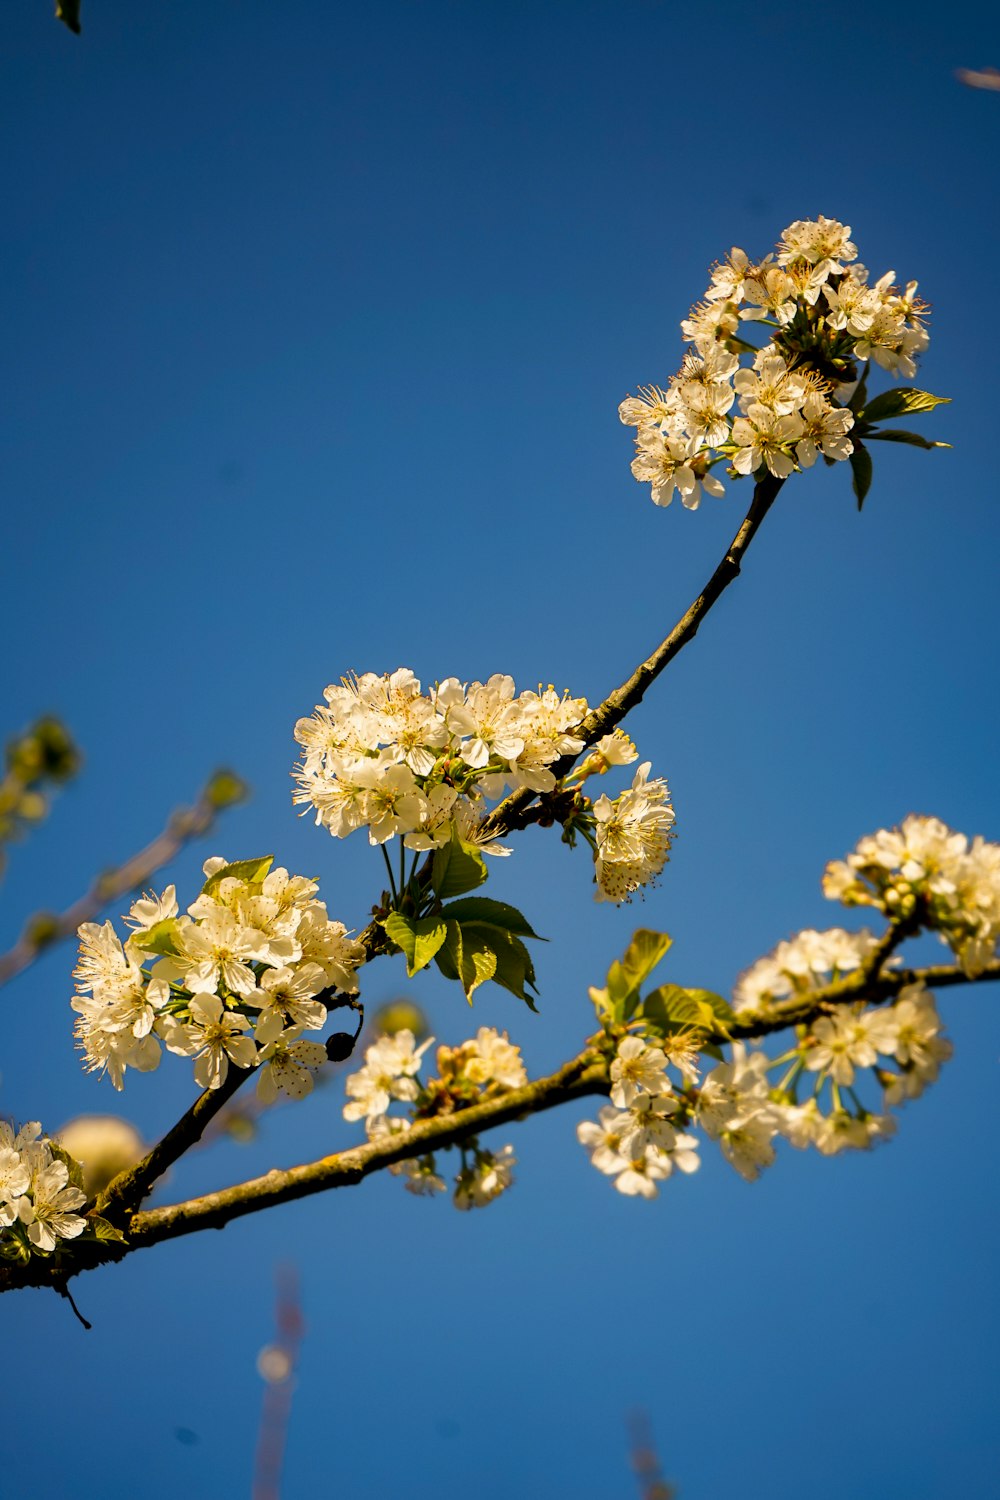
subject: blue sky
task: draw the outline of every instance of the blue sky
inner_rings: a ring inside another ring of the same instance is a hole
[[[539,956],[540,1017],[500,991],[479,991],[474,1016],[450,989],[381,962],[366,981],[371,1004],[410,992],[449,1042],[481,1023],[508,1027],[535,1072],[570,1056],[591,1026],[585,994],[639,922],[672,932],[671,977],[716,988],[797,928],[837,923],[818,876],[862,834],[918,810],[998,840],[995,381],[991,323],[1000,96],[961,88],[953,69],[1000,63],[997,21],[973,6],[890,5],[836,12],[720,3],[702,14],[650,0],[342,5],[185,0],[160,8],[88,1],[80,40],[52,22],[46,0],[21,0],[0,19],[4,191],[3,628],[6,732],[49,710],[68,721],[87,753],[85,774],[11,863],[3,887],[6,940],[37,906],[60,906],[149,837],[217,764],[231,763],[254,785],[254,800],[165,875],[193,896],[202,858],[276,851],[282,863],[320,876],[332,912],[359,927],[380,887],[381,863],[359,839],[339,845],[290,810],[291,726],[343,672],[411,666],[425,679],[511,672],[520,687],[552,682],[597,701],[660,638],[715,566],[749,499],[742,484],[696,513],[657,510],[633,478],[616,404],[641,382],[666,380],[680,359],[678,324],[731,244],[763,254],[789,221],[822,213],[851,223],[865,264],[918,280],[935,313],[920,381],[955,401],[921,423],[950,453],[883,446],[862,517],[839,466],[788,485],[732,590],[630,725],[642,751],[671,782],[681,833],[660,889],[630,909],[593,905],[588,860],[532,829],[494,882],[551,940]],[[814,1500],[986,1494],[996,1474],[997,1218],[992,1138],[1000,1034],[993,992],[946,997],[956,1059],[881,1152],[829,1162],[789,1152],[751,1189],[715,1155],[650,1206],[620,1199],[588,1165],[572,1134],[587,1105],[516,1126],[517,1188],[482,1214],[459,1215],[381,1180],[149,1252],[77,1283],[89,1335],[51,1295],[4,1298],[0,1316],[22,1402],[6,1480],[54,1499],[96,1494],[248,1493],[261,1390],[253,1359],[271,1335],[274,1264],[297,1261],[308,1327],[290,1431],[286,1493],[423,1499],[459,1485],[475,1497],[631,1496],[625,1413],[641,1404],[682,1500],[805,1489]],[[53,952],[3,994],[2,1110],[56,1126],[74,1112],[122,1109],[150,1136],[168,1127],[191,1097],[184,1064],[132,1079],[123,1098],[80,1071],[70,1034],[71,952]],[[349,1141],[334,1087],[272,1119],[254,1147],[219,1146],[180,1166],[162,1196],[200,1191]]]

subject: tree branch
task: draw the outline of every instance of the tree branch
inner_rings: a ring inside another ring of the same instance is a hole
[[[896,970],[869,978],[863,970],[827,985],[803,992],[764,1010],[737,1012],[736,1019],[727,1026],[728,1037],[735,1040],[760,1037],[796,1024],[806,1023],[819,1018],[839,1005],[864,1000],[876,1006],[892,1000],[907,985],[922,983],[929,988],[951,987],[959,984],[987,982],[1000,979],[1000,960],[994,960],[975,976],[971,976],[958,966],[948,965]]]
[[[725,554],[702,591],[656,650],[581,723],[579,734],[589,746],[614,727],[642,698],[647,688],[697,632],[704,617],[740,571],[743,556],[785,481],[768,476],[757,482],[748,512]],[[223,1102],[227,1101],[249,1074],[230,1069],[231,1084],[223,1098],[203,1096],[141,1163],[108,1185],[103,1201],[115,1218],[125,1209],[134,1210],[159,1176],[197,1139]],[[525,787],[504,800],[484,822],[484,828],[494,833],[508,831],[534,820],[523,812],[536,794]],[[368,960],[389,950],[384,931],[373,921],[358,935]],[[570,767],[577,756],[569,756],[553,767],[557,777]],[[430,860],[421,874],[429,879]],[[66,914],[76,919],[77,907]],[[0,961],[0,983],[4,980]]]
[[[725,590],[740,573],[742,560],[763,520],[785,482],[768,474],[756,483],[750,507],[733,541],[701,592],[656,649],[582,721],[576,732],[588,747],[617,726],[629,711],[640,703],[646,690],[672,660],[696,635],[703,620]],[[537,794],[529,788],[520,788],[502,801],[484,821],[484,831],[499,835],[523,824],[525,809]],[[577,756],[567,756],[551,767],[557,779],[570,769]]]
[[[121,1221],[128,1243],[69,1242],[59,1259],[35,1257],[26,1265],[0,1265],[0,1293],[30,1286],[51,1286],[62,1293],[68,1278],[157,1243],[209,1228],[220,1229],[233,1220],[285,1202],[356,1183],[401,1161],[457,1145],[496,1126],[551,1109],[576,1098],[608,1095],[610,1086],[608,1058],[589,1047],[552,1074],[466,1109],[415,1123],[405,1134],[389,1136],[288,1169],[274,1169],[262,1176],[185,1202],[133,1213]],[[943,965],[895,971],[870,981],[860,972],[771,1007],[767,1012],[750,1012],[730,1023],[720,1041],[759,1038],[822,1017],[840,1005],[862,1000],[883,1004],[908,985],[920,982],[938,989],[1000,980],[1000,960],[993,960],[977,977],[968,976],[959,966]],[[250,1075],[233,1069],[222,1089],[204,1093],[150,1156],[183,1138],[193,1141],[227,1098]],[[106,1192],[121,1204],[134,1198],[123,1186],[131,1174],[123,1174]],[[150,1175],[141,1162],[132,1172],[140,1178]]]
[[[241,1069],[230,1063],[226,1077],[219,1088],[204,1090],[181,1118],[138,1163],[122,1172],[111,1181],[97,1200],[96,1211],[102,1216],[119,1225],[136,1209],[155,1183],[186,1151],[200,1140],[205,1129],[254,1071]]]
[[[608,1092],[607,1063],[595,1052],[586,1050],[554,1073],[467,1109],[416,1123],[404,1136],[392,1136],[340,1152],[306,1165],[271,1171],[263,1176],[187,1202],[135,1213],[125,1231],[131,1250],[206,1228],[222,1228],[231,1220],[265,1208],[338,1187],[353,1186],[371,1174],[410,1158],[455,1145],[482,1131],[519,1118],[551,1109],[572,1099]]]

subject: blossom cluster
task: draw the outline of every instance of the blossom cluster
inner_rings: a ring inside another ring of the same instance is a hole
[[[528,1080],[518,1048],[493,1028],[481,1027],[475,1037],[455,1048],[439,1047],[436,1056],[439,1076],[422,1082],[419,1076],[423,1057],[434,1041],[431,1037],[418,1046],[412,1030],[403,1029],[393,1035],[383,1036],[366,1049],[363,1067],[346,1078],[348,1101],[342,1112],[347,1120],[364,1120],[369,1140],[378,1141],[407,1135],[415,1120],[447,1115],[523,1085]],[[515,1157],[509,1145],[494,1153],[473,1141],[461,1147],[462,1163],[455,1180],[454,1206],[464,1210],[489,1204],[511,1184]],[[406,1189],[420,1196],[446,1191],[445,1179],[438,1172],[433,1152],[393,1163],[388,1170],[405,1178]],[[388,1114],[393,1100],[411,1106],[410,1116]]]
[[[733,1043],[733,1060],[714,1069],[703,1081],[696,1116],[708,1134],[718,1140],[725,1156],[748,1181],[775,1160],[774,1139],[780,1135],[796,1148],[814,1147],[826,1156],[848,1149],[867,1149],[895,1133],[895,1119],[884,1110],[919,1096],[951,1055],[951,1045],[944,1037],[933,995],[919,982],[901,988],[892,1006],[866,1007],[864,1003],[842,1005],[805,1028],[792,1049],[773,1061],[762,1050]],[[882,1112],[871,1111],[857,1097],[860,1071],[870,1070],[882,1092]],[[805,1082],[812,1082],[806,1098],[800,1102],[797,1089]],[[768,1072],[779,1068],[784,1076],[774,1084],[768,1082]],[[823,1085],[829,1085],[830,1107],[822,1109]]]
[[[690,1113],[667,1073],[668,1064],[675,1060],[662,1046],[654,1045],[636,1034],[621,1039],[610,1069],[612,1103],[600,1109],[597,1122],[585,1121],[577,1126],[577,1138],[588,1151],[593,1167],[614,1179],[615,1189],[628,1196],[657,1197],[657,1183],[669,1177],[675,1169],[689,1175],[700,1166],[697,1138],[682,1131]],[[681,1053],[682,1074],[692,1078],[689,1056]]]
[[[935,930],[952,949],[968,977],[977,977],[996,954],[1000,932],[1000,845],[977,836],[971,840],[932,817],[911,815],[897,828],[880,830],[862,839],[845,861],[830,862],[823,879],[824,894],[849,906],[872,906],[896,922],[907,922]]]
[[[718,1063],[699,1084],[699,1050],[706,1040],[695,1024],[676,1025],[663,1034],[638,1032],[649,1020],[630,1021],[627,1035],[618,1037],[609,1071],[611,1103],[600,1110],[598,1120],[581,1122],[576,1132],[598,1170],[614,1179],[616,1189],[629,1196],[656,1197],[658,1183],[676,1170],[689,1173],[698,1168],[698,1140],[687,1129],[697,1125],[718,1144],[725,1158],[749,1182],[775,1160],[775,1142],[780,1136],[797,1148],[813,1147],[825,1155],[870,1147],[894,1133],[896,1120],[886,1111],[920,1095],[951,1054],[932,995],[919,981],[902,987],[891,1004],[870,1006],[863,1000],[840,1004],[797,1030],[792,1047],[773,1060],[761,1048],[733,1042],[729,1060]],[[832,975],[857,972],[876,944],[870,934],[850,935],[838,930],[828,933],[802,932],[759,963],[742,979],[742,1013],[753,1003],[763,1010],[771,999],[808,990]],[[879,1110],[869,1108],[858,1098],[862,1072],[869,1072],[882,1095]],[[663,1003],[663,991],[655,991],[643,1004]],[[681,1075],[675,1083],[667,1073],[671,1066]]]
[[[675,819],[666,781],[662,778],[649,779],[651,763],[646,761],[636,770],[631,787],[613,800],[602,794],[592,805],[595,822],[597,899],[622,903],[641,887],[654,882],[669,857]]]
[[[512,677],[499,674],[467,686],[450,677],[425,694],[412,670],[401,668],[389,674],[348,677],[324,690],[325,703],[295,725],[295,738],[305,752],[296,774],[295,802],[314,807],[317,820],[339,839],[364,826],[372,844],[383,844],[398,835],[409,849],[428,850],[448,844],[455,828],[467,839],[473,834],[484,798],[498,799],[506,790],[527,787],[537,792],[551,791],[557,783],[551,764],[583,750],[583,741],[571,732],[588,713],[587,700],[558,694],[554,688],[516,693]],[[501,852],[487,844],[485,852]]]
[[[305,752],[296,772],[295,802],[314,808],[317,821],[339,839],[366,827],[370,843],[383,845],[398,836],[406,849],[429,852],[458,838],[490,854],[507,854],[509,850],[481,832],[487,802],[519,787],[546,794],[558,786],[553,764],[583,751],[585,742],[574,732],[588,713],[587,699],[549,688],[516,694],[512,677],[498,674],[467,686],[450,677],[425,693],[411,669],[400,668],[390,674],[349,677],[325,689],[326,703],[297,723],[294,736]],[[630,787],[614,799],[602,794],[592,806],[582,797],[574,808],[573,826],[585,834],[594,849],[598,899],[620,902],[659,874],[668,856],[674,817],[665,780],[650,777],[651,762],[642,763]],[[628,736],[617,730],[600,739],[566,784],[578,789],[587,778],[636,761],[638,753]]]
[[[157,1068],[163,1049],[195,1059],[194,1078],[200,1088],[220,1088],[232,1063],[241,1068],[261,1067],[257,1091],[265,1103],[281,1092],[298,1099],[313,1089],[313,1074],[326,1058],[324,1046],[301,1039],[303,1031],[315,1031],[324,1026],[332,993],[357,994],[356,970],[364,958],[364,949],[316,898],[316,881],[271,867],[270,859],[229,864],[218,856],[205,863],[206,884],[181,917],[174,887],[134,902],[126,919],[132,930],[123,943],[110,921],[80,927],[75,1032],[89,1071],[107,1072],[119,1091],[129,1066],[145,1072]]]
[[[43,1136],[39,1122],[28,1123],[16,1132],[9,1123],[0,1119],[0,1258],[23,1258],[25,1253],[49,1254],[56,1249],[59,1239],[75,1239],[87,1228],[87,1220],[75,1212],[86,1202],[86,1192],[70,1181],[70,1168],[55,1143]]]
[[[756,961],[738,980],[733,993],[734,1010],[766,1009],[770,1004],[814,989],[861,969],[878,947],[878,941],[870,931],[849,932],[839,928],[820,931],[807,929],[778,944],[772,953]]]
[[[720,497],[724,487],[711,469],[725,461],[733,478],[766,471],[780,479],[814,464],[818,456],[834,462],[851,457],[854,413],[842,402],[856,383],[858,361],[872,360],[895,375],[913,376],[916,357],[928,346],[924,304],[917,298],[915,281],[899,291],[890,272],[873,282],[857,258],[849,227],[821,216],[813,221],[797,221],[784,231],[776,252],[755,263],[738,247],[711,271],[711,286],[680,327],[693,348],[665,389],[651,384],[619,405],[621,422],[637,428],[634,476],[651,484],[654,503],[667,506],[676,491],[687,508],[697,509],[703,492]],[[758,349],[745,337],[756,322],[771,329],[771,341]]]

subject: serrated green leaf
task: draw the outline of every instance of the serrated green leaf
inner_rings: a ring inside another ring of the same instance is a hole
[[[518,909],[504,902],[483,897],[469,897],[451,903],[443,908],[441,916],[464,924],[468,922],[484,922],[503,930],[543,941],[533,930],[527,920]]]
[[[394,912],[380,922],[388,936],[403,952],[406,958],[408,977],[412,977],[428,964],[445,942],[447,935],[447,924],[442,918],[433,916],[416,919]]]
[[[905,414],[931,411],[941,404],[948,404],[952,398],[944,398],[911,388],[900,387],[881,393],[859,413],[859,420],[866,424],[874,423]]]
[[[104,1218],[94,1215],[87,1219],[88,1228],[92,1231],[97,1240],[102,1241],[117,1242],[127,1244],[125,1236],[112,1224]]]
[[[717,1022],[721,1022],[726,1027],[733,1021],[735,1014],[731,1005],[725,998],[717,993],[706,989],[696,988],[688,988],[687,992],[703,1010],[706,1015],[710,1011]]]
[[[649,929],[640,928],[636,930],[620,962],[621,967],[634,986],[641,985],[661,960],[672,945],[672,938],[664,933]]]
[[[919,434],[903,430],[893,429],[874,429],[866,432],[866,441],[878,440],[909,444],[925,449],[944,448],[952,448],[951,444],[940,441],[929,440]]]
[[[648,929],[638,929],[634,934],[622,958],[613,962],[608,972],[606,985],[614,1019],[624,1021],[631,1019],[639,1004],[639,988],[670,948],[672,941],[669,935]]]
[[[850,463],[852,471],[852,487],[858,503],[858,511],[862,509],[865,498],[871,486],[873,469],[871,457],[863,443],[856,441],[850,457]]]
[[[473,929],[464,928],[454,921],[448,921],[447,926],[447,936],[444,949],[470,1003],[475,989],[489,978],[493,977],[497,966],[497,954],[484,934]]]
[[[167,918],[155,924],[148,929],[134,932],[131,939],[132,946],[144,953],[156,954],[162,957],[176,956],[180,950],[176,939],[179,925],[177,918]]]
[[[651,992],[642,1002],[642,1013],[664,1035],[688,1026],[712,1033],[727,1033],[733,1013],[727,1001],[713,992],[699,989],[689,990],[677,985],[665,985]]]
[[[431,883],[436,895],[444,902],[474,889],[486,881],[488,874],[484,860],[477,847],[460,839],[456,832],[450,843],[435,850],[432,860]]]
[[[274,854],[260,858],[238,861],[226,864],[207,879],[202,889],[202,894],[211,894],[224,879],[232,877],[253,884],[262,883],[269,871],[274,859]]]
[[[488,945],[496,957],[496,970],[491,976],[495,982],[522,1000],[534,1011],[535,1007],[532,999],[525,990],[525,984],[537,992],[537,981],[531,954],[521,939],[509,931],[486,923],[463,924],[463,933],[467,944],[471,935]]]

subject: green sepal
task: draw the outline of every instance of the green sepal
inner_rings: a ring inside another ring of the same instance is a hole
[[[394,911],[381,921],[381,925],[393,943],[402,950],[406,958],[408,977],[412,977],[428,964],[445,942],[447,934],[447,924],[442,918],[433,916],[415,919]]]
[[[882,393],[858,413],[859,422],[870,424],[901,415],[931,411],[941,404],[948,404],[951,399],[935,396],[930,393],[910,388],[900,387]]]
[[[488,874],[484,860],[477,847],[461,839],[455,830],[450,842],[434,851],[431,869],[431,886],[440,900],[445,901],[474,889],[486,881]]]
[[[124,1244],[128,1243],[124,1235],[109,1221],[97,1215],[93,1215],[87,1219],[88,1230],[84,1232],[89,1239],[91,1231],[98,1241],[118,1242]]]
[[[50,1139],[47,1143],[53,1156],[67,1167],[69,1184],[81,1190],[85,1188],[83,1169],[81,1163],[73,1157],[55,1140]]]
[[[919,434],[900,429],[874,429],[866,432],[866,441],[878,440],[909,444],[928,450],[938,448],[952,448],[951,444],[945,442],[929,440]]]
[[[11,1263],[24,1265],[30,1262],[32,1254],[29,1244],[19,1237],[11,1237],[0,1241],[0,1259]],[[17,1227],[10,1226],[8,1233]]]
[[[850,463],[852,471],[852,487],[857,500],[859,513],[861,511],[866,496],[871,486],[873,469],[871,457],[866,447],[860,441],[856,441],[850,457]]]
[[[260,858],[238,861],[226,864],[207,879],[202,889],[202,894],[211,894],[224,879],[232,877],[253,884],[262,883],[269,871],[274,859],[274,854]]]
[[[131,938],[132,946],[141,952],[155,954],[164,957],[176,956],[180,951],[177,944],[178,918],[165,918],[148,929],[134,932]]]
[[[543,941],[533,929],[520,911],[507,903],[483,897],[470,897],[450,903],[441,910],[442,917],[464,924],[469,922],[486,923],[509,932]]]

